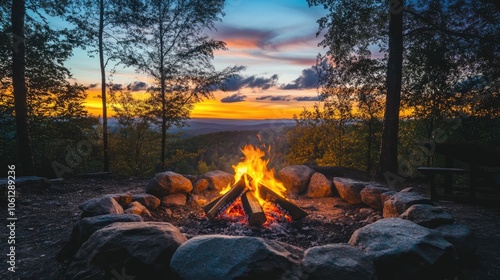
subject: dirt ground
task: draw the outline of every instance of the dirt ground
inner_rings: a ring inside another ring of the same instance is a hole
[[[126,179],[117,177],[104,179],[69,179],[52,185],[48,190],[38,191],[18,189],[16,212],[16,265],[17,269],[15,273],[7,271],[6,255],[9,251],[5,236],[9,233],[3,225],[1,232],[0,257],[1,262],[0,279],[43,279],[52,280],[63,279],[69,264],[56,262],[56,256],[69,237],[74,224],[79,220],[81,212],[77,206],[88,199],[108,194],[125,192],[142,193],[149,179]],[[191,199],[186,206],[171,208],[172,213],[162,206],[152,212],[153,217],[143,217],[147,220],[172,222],[189,238],[197,235],[218,233],[232,235],[260,236],[290,243],[303,248],[330,243],[347,242],[353,231],[380,218],[380,213],[367,208],[349,205],[335,197],[331,198],[313,199],[301,198],[295,201],[311,215],[300,221],[289,223],[277,223],[271,227],[263,229],[252,228],[243,224],[224,221],[208,222],[204,216],[202,209]],[[464,266],[462,279],[500,279],[500,202],[496,205],[485,206],[447,202],[438,203],[453,215],[457,223],[469,225],[474,231],[479,243],[475,262]],[[424,185],[416,183],[412,186],[425,193],[428,188]],[[0,219],[6,221],[6,205],[0,204],[2,208]]]

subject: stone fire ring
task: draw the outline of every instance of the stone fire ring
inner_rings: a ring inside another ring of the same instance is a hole
[[[144,222],[141,215],[150,215],[149,210],[155,209],[161,204],[168,206],[186,204],[186,194],[199,194],[208,189],[221,189],[233,182],[233,175],[220,171],[209,172],[203,176],[185,176],[172,172],[157,173],[150,181],[144,194],[112,194],[89,200],[81,204],[82,217],[74,227],[71,237],[58,256],[59,261],[71,261],[66,275],[68,279],[181,279],[187,280],[222,279],[437,279],[454,278],[459,272],[459,266],[474,256],[476,245],[474,234],[468,226],[456,224],[450,214],[410,188],[395,192],[386,187],[372,183],[337,177],[332,180],[304,165],[284,167],[278,174],[278,178],[293,190],[289,196],[305,194],[309,197],[331,196],[337,194],[346,202],[352,204],[364,204],[383,213],[384,218],[356,230],[347,244],[330,244],[312,247],[305,250],[286,243],[257,237],[213,235],[196,236],[189,240],[172,224],[164,222]]]

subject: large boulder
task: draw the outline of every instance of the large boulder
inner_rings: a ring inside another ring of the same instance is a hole
[[[149,209],[155,209],[159,206],[161,202],[159,198],[153,195],[149,194],[136,194],[132,196],[132,201],[134,201],[138,202],[144,206]]]
[[[120,276],[124,279],[172,279],[169,265],[172,256],[179,246],[188,239],[175,227],[169,223],[151,222],[132,222],[130,223],[116,223],[96,231],[82,246],[74,258],[67,271],[66,279],[111,279]]]
[[[357,204],[362,203],[361,196],[361,191],[366,187],[366,183],[359,181],[347,178],[337,177],[333,177],[333,183],[339,194],[342,199],[347,202],[351,204]]]
[[[383,218],[398,217],[402,214],[409,208],[413,205],[418,204],[424,204],[433,205],[430,199],[426,198],[421,195],[417,193],[411,192],[398,192],[393,195],[388,199],[384,202],[383,214]]]
[[[466,225],[454,224],[447,224],[436,228],[437,231],[441,232],[445,239],[453,245],[461,261],[465,261],[466,262],[471,259],[474,255],[477,248],[478,244],[477,240],[471,228]]]
[[[331,181],[324,175],[321,173],[317,172],[312,175],[312,176],[308,185],[306,194],[308,198],[325,197],[333,196],[333,185]]]
[[[363,280],[373,280],[377,279],[376,270],[372,260],[368,255],[358,248],[347,244],[330,244],[322,246],[313,247],[306,250],[302,264],[304,275],[307,275],[309,280],[338,279]]]
[[[390,189],[383,187],[372,186],[368,186],[364,188],[363,188],[360,193],[362,202],[367,205],[373,209],[377,210],[381,210],[383,207],[383,203],[381,194],[390,191]]]
[[[290,195],[294,196],[305,192],[312,176],[315,172],[313,169],[305,165],[295,165],[293,166],[288,166],[282,169],[278,172],[277,177],[283,184],[287,190]]]
[[[231,174],[220,170],[214,170],[216,171],[211,171],[204,174],[205,179],[207,179],[210,184],[210,188],[220,191],[227,187],[228,185],[231,186],[235,183],[234,180],[234,175]]]
[[[82,217],[87,217],[100,215],[113,214],[123,214],[124,212],[123,207],[113,198],[109,196],[103,196],[105,197],[94,198],[86,201],[79,205],[79,207],[82,211]]]
[[[286,279],[284,277],[292,272],[296,272],[300,273],[300,261],[303,255],[302,249],[281,242],[255,237],[212,235],[194,237],[179,247],[172,258],[171,265],[171,269],[184,280],[192,280],[247,279]]]
[[[349,244],[357,246],[363,250],[373,258],[375,266],[377,269],[379,278],[384,279],[453,279],[457,272],[457,258],[453,245],[444,239],[443,235],[437,231],[420,226],[410,221],[398,218],[389,218],[380,220],[355,231],[349,240]]]
[[[78,221],[78,222],[73,228],[69,242],[65,244],[60,252],[57,257],[57,260],[61,262],[69,259],[74,256],[81,246],[94,232],[103,228],[111,224],[118,222],[143,222],[142,217],[138,215],[126,214],[110,214],[104,215],[84,218]]]
[[[435,228],[441,225],[454,223],[453,217],[448,213],[444,211],[441,207],[425,204],[415,204],[410,207],[402,214],[401,214],[400,218],[406,219],[414,222],[422,226],[430,228]]]
[[[157,173],[149,182],[146,188],[146,193],[154,195],[160,198],[167,195],[175,193],[188,193],[192,191],[193,187],[191,181],[183,176],[175,172],[167,171],[168,172]]]

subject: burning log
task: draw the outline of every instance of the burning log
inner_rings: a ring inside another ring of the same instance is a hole
[[[256,198],[251,191],[247,191],[243,194],[241,199],[244,211],[246,215],[248,224],[251,226],[256,226],[256,227],[260,226],[265,223],[267,219],[265,214],[259,202]]]
[[[260,183],[259,187],[260,197],[267,201],[271,202],[278,206],[285,212],[291,216],[293,220],[298,220],[308,215],[308,213],[306,212],[293,202],[289,201],[277,194],[273,191]]]
[[[215,205],[224,195],[221,195],[215,198],[207,204],[202,207],[202,208],[206,214],[209,210],[212,209],[213,205],[214,207]]]
[[[228,192],[218,199],[218,201],[207,211],[204,209],[209,220],[214,220],[218,215],[224,211],[233,204],[235,200],[239,198],[242,195],[246,188],[245,181],[248,175],[245,174],[236,182]],[[213,202],[212,201],[209,205]]]

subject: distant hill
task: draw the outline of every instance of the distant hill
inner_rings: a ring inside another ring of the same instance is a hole
[[[188,122],[188,126],[181,128],[175,127],[169,130],[169,133],[175,133],[179,132],[183,133],[186,137],[199,135],[227,131],[244,131],[251,130],[276,129],[286,127],[290,127],[295,125],[295,121],[291,119],[279,119],[257,120],[222,119],[190,119]],[[112,128],[117,125],[117,119],[113,118],[108,118],[108,125]]]

